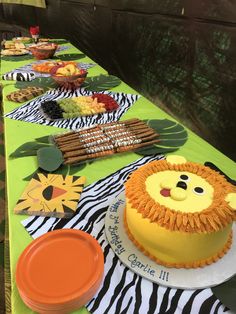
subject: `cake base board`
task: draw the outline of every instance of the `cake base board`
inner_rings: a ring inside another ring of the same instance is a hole
[[[217,262],[202,268],[190,269],[186,269],[168,268],[158,264],[142,253],[131,241],[125,231],[123,218],[125,206],[125,194],[123,192],[117,196],[109,207],[105,219],[105,230],[108,241],[114,252],[123,263],[132,271],[145,278],[161,285],[175,288],[188,289],[197,289],[215,286],[220,284],[226,281],[236,274],[236,263],[234,262],[236,259],[236,225],[233,226],[233,241],[232,246],[228,253],[221,258]]]

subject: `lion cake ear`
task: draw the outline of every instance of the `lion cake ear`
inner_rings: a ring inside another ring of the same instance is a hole
[[[183,156],[175,155],[169,155],[168,157],[167,155],[166,161],[171,164],[183,164],[187,162],[187,161]]]
[[[229,203],[229,206],[235,210],[236,210],[236,193],[230,193],[226,196],[225,200],[227,200],[225,201]]]

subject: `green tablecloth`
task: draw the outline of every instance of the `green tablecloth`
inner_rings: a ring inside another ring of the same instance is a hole
[[[17,289],[14,276],[16,263],[19,256],[23,250],[32,240],[32,239],[20,223],[27,216],[21,216],[13,214],[13,209],[27,183],[22,179],[37,168],[35,157],[30,157],[8,160],[8,156],[20,145],[25,142],[34,140],[35,138],[59,132],[57,128],[39,125],[5,118],[5,125],[6,160],[7,174],[7,190],[8,200],[9,222],[10,256],[12,280],[12,314],[33,313],[23,303],[20,298]],[[236,179],[236,168],[235,163],[188,129],[189,138],[187,142],[177,153],[184,156],[189,160],[203,163],[206,161],[211,161],[230,177]],[[115,156],[103,160],[99,160],[89,165],[77,174],[87,176],[87,185],[108,175],[126,165],[140,158],[137,154],[131,153]],[[121,118],[126,119],[136,117],[143,119],[172,119],[171,117],[142,96]],[[5,114],[20,105],[6,101],[6,95],[15,90],[14,82],[2,81],[4,86],[3,93],[4,110]],[[22,65],[30,63],[29,59],[28,61],[13,62],[3,61],[2,66],[1,73],[4,73]],[[113,89],[113,91],[132,93],[138,93],[123,82],[121,85]],[[96,67],[89,69],[89,76],[107,72],[97,65]],[[70,52],[74,53],[79,51],[71,46],[71,50],[63,51],[62,54]],[[84,62],[92,62],[88,57],[78,60]]]

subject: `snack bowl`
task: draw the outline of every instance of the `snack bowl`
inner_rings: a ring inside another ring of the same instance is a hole
[[[55,44],[44,44],[40,45],[37,45],[33,46],[33,45],[29,47],[29,49],[34,57],[38,60],[42,60],[52,58],[54,55],[56,51],[58,46]]]
[[[85,80],[87,76],[87,71],[76,66],[75,66],[79,73],[75,74],[71,74],[69,73],[64,75],[57,72],[58,70],[63,68],[66,66],[61,65],[60,66],[56,66],[54,67],[50,70],[50,74],[54,81],[59,85],[63,87],[73,89],[73,88],[77,88],[81,86]]]

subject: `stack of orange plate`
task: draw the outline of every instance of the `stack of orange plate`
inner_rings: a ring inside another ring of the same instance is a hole
[[[23,252],[18,261],[16,269],[16,282],[21,297],[27,306],[38,313],[49,314],[60,314],[69,313],[79,308],[87,303],[93,296],[99,288],[103,276],[104,266],[104,261],[102,249],[96,240],[90,235],[82,231],[70,229],[64,229],[53,231],[46,234],[33,241]]]

